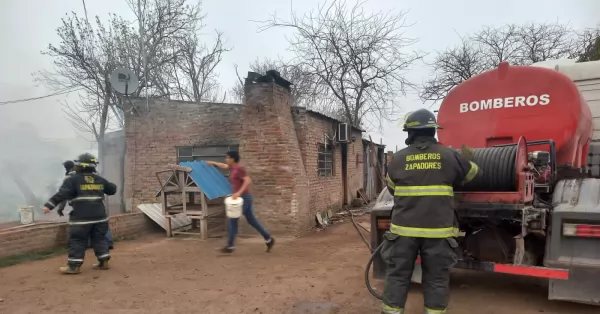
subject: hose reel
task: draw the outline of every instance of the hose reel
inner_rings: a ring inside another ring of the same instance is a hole
[[[517,182],[516,177],[516,162],[517,146],[504,146],[497,147],[473,149],[473,162],[479,166],[482,171],[474,180],[457,189],[461,191],[476,191],[489,192],[494,191],[498,192],[515,191]]]
[[[470,192],[510,192],[518,190],[519,179],[519,175],[527,166],[527,143],[525,138],[521,137],[516,145],[502,145],[486,148],[480,148],[472,149],[473,153],[473,157],[472,161],[480,167],[481,172],[475,179],[461,187],[456,188],[457,191]]]

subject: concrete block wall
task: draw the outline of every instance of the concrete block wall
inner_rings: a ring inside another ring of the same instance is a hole
[[[302,156],[301,149],[291,113],[291,99],[289,90],[274,83],[246,83],[245,88],[245,100],[240,151],[242,161],[253,181],[252,192],[255,197],[255,208],[256,214],[266,227],[274,234],[296,235],[312,227],[312,220],[309,213],[309,183]],[[246,224],[241,224],[241,233],[251,232]]]
[[[177,162],[177,147],[186,146],[225,145],[236,145],[241,134],[241,124],[242,106],[238,104],[227,104],[193,103],[180,101],[156,100],[150,100],[147,108],[146,101],[140,99],[133,102],[135,109],[127,108],[126,113],[126,138],[125,177],[124,196],[128,209],[137,210],[137,205],[144,203],[153,203],[160,200],[154,196],[160,187],[155,172],[165,170],[165,165]]]

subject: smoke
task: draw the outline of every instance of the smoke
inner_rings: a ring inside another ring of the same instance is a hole
[[[39,129],[31,123],[25,122],[11,125],[5,123],[0,125],[0,222],[14,221],[18,219],[18,208],[26,205],[35,206],[37,218],[41,213],[39,209],[48,198],[57,191],[64,175],[63,160],[74,159],[78,154],[87,151],[95,154],[95,150],[90,150],[91,144],[81,139],[68,140],[44,138]]]

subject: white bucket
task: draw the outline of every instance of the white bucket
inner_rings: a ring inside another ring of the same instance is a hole
[[[238,218],[242,215],[243,207],[243,199],[240,197],[236,198],[238,199],[233,200],[231,196],[227,197],[226,197],[224,201],[226,210],[226,214],[228,218]]]
[[[34,215],[33,206],[24,206],[19,208],[20,224],[24,225],[33,224],[34,222]]]

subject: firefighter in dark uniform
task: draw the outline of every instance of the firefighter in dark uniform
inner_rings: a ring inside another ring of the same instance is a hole
[[[456,217],[454,211],[453,186],[461,185],[473,179],[479,171],[479,167],[461,156],[452,149],[438,144],[435,138],[436,129],[440,128],[433,113],[422,108],[408,115],[404,125],[404,131],[408,132],[406,143],[408,147],[394,154],[388,169],[387,182],[388,189],[394,196],[394,204],[390,229],[384,236],[385,240],[381,253],[387,267],[383,297],[382,314],[403,314],[416,259],[420,254],[422,271],[425,314],[445,313],[449,299],[449,288],[450,270],[456,262],[455,249],[459,248],[455,238],[458,232]]]
[[[67,179],[74,174],[75,174],[74,168],[75,164],[73,160],[68,160],[63,163],[63,165],[65,169],[65,176],[63,180],[63,181]],[[64,216],[64,209],[67,203],[67,201],[62,201],[56,208],[57,212],[60,217]]]
[[[98,263],[93,265],[93,269],[108,269],[108,262],[110,257],[106,234],[109,228],[108,219],[104,204],[104,195],[115,195],[117,190],[116,185],[96,174],[95,169],[98,163],[94,156],[86,153],[79,156],[75,163],[75,169],[76,173],[65,180],[57,193],[45,204],[44,212],[48,213],[58,204],[66,200],[70,201],[73,210],[69,213],[68,261],[66,267],[61,267],[60,271],[66,274],[78,274],[83,261],[88,240],[90,238]]]

